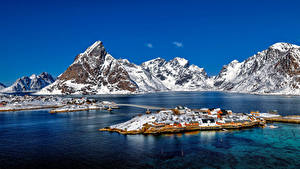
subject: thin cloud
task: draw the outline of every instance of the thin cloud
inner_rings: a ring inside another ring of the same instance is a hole
[[[183,43],[177,41],[173,41],[175,42],[172,42],[172,44],[179,48],[182,48],[183,47]]]
[[[153,44],[152,43],[148,43],[145,45],[149,48],[153,48]]]

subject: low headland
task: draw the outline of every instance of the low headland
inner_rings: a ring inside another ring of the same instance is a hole
[[[46,109],[50,109],[49,113],[54,113],[73,112],[77,111],[100,110],[110,110],[118,108],[118,106],[116,103],[108,101],[101,101],[93,99],[89,99],[85,97],[77,98],[66,97],[52,96],[31,96],[27,95],[23,96],[7,95],[0,95],[0,112],[18,111],[33,110]]]

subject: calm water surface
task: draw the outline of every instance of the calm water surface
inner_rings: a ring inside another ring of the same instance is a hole
[[[265,128],[257,128],[242,130],[219,132],[210,131],[163,135],[158,136],[130,135],[126,136],[114,133],[96,131],[100,128],[126,121],[146,110],[137,108],[123,107],[110,113],[106,111],[99,111],[77,112],[57,114],[48,114],[49,110],[0,113],[0,169],[18,168],[53,168],[57,169],[62,168],[300,168],[300,125],[292,124],[274,124],[279,127],[275,129]],[[271,110],[276,110],[282,115],[295,114],[300,115],[300,97],[268,96],[263,96],[240,94],[233,94],[213,92],[184,92],[180,93],[164,93],[132,96],[97,98],[123,103],[149,105],[165,107],[173,107],[179,104],[192,108],[207,107],[220,107],[238,112],[248,112],[252,110],[258,110],[264,112]]]

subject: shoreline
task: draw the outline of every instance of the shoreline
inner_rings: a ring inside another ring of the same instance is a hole
[[[115,132],[121,134],[125,135],[148,134],[163,134],[182,133],[194,131],[213,131],[234,130],[239,130],[248,128],[263,127],[268,123],[285,123],[300,124],[300,119],[296,119],[286,118],[287,116],[284,117],[272,118],[262,118],[266,121],[260,121],[252,122],[236,125],[229,125],[209,126],[203,126],[183,127],[179,127],[181,128],[175,127],[170,127],[154,128],[156,127],[151,128],[149,124],[145,126],[140,130],[136,130],[128,131],[120,129],[107,127],[99,129],[99,131]]]
[[[58,113],[73,112],[82,111],[97,110],[107,110],[104,108],[100,107],[98,108],[88,108],[78,109],[74,109],[66,110],[68,109],[58,110],[54,109],[49,111],[49,113],[53,114]]]
[[[4,109],[0,109],[0,112],[7,112],[20,111],[35,110],[46,109],[57,108],[64,107],[61,105],[55,105],[51,106],[43,106],[31,107],[25,108],[27,107],[19,108]]]

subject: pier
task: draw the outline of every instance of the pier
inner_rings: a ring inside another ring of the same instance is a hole
[[[277,122],[288,123],[293,123],[300,124],[300,116],[298,115],[294,115],[290,116],[277,117],[271,118],[263,118],[265,119],[267,123]]]

